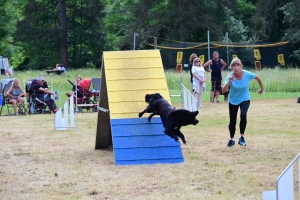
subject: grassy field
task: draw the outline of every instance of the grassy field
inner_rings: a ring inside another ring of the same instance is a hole
[[[250,81],[250,89],[252,94],[252,99],[267,99],[290,98],[297,98],[300,94],[300,83],[299,79],[300,75],[300,70],[296,69],[285,70],[281,69],[271,69],[273,70],[265,69],[267,70],[253,71],[261,77],[265,88],[265,92],[261,95],[254,95],[258,90],[259,86],[256,81]],[[47,75],[45,71],[16,71],[14,77],[20,79],[21,86],[25,87],[25,83],[32,78],[36,78],[41,75],[42,75],[51,87],[50,90],[58,92],[59,98],[56,103],[60,108],[64,104],[67,99],[66,92],[71,93],[72,85],[66,80],[69,79],[74,83],[77,76],[84,78],[99,78],[101,75],[101,70],[97,69],[79,69],[77,70],[69,70],[66,75],[55,75],[53,74]],[[182,79],[183,84],[188,88],[190,88],[190,77],[189,72],[185,70],[181,73],[175,73],[174,70],[167,70],[165,71],[167,83],[169,90],[170,94],[180,94],[180,79]],[[211,84],[210,81],[210,73],[207,73],[207,79],[206,83],[207,87],[207,93],[203,95],[203,101],[209,101],[209,92]],[[171,98],[172,103],[180,103],[180,98],[178,97]],[[229,71],[223,71],[223,78],[224,80]]]
[[[114,157],[114,152],[109,150],[95,150],[95,142],[97,118],[97,113],[83,113],[78,115],[78,128],[61,131],[54,130],[54,115],[8,116],[0,116],[1,137],[0,150],[0,193],[1,199],[119,199],[197,199],[214,200],[218,199],[253,200],[262,199],[262,191],[276,189],[276,179],[299,152],[299,127],[300,115],[299,106],[293,97],[288,99],[252,100],[248,115],[248,123],[245,135],[247,146],[243,148],[236,144],[233,148],[226,148],[229,137],[228,127],[228,107],[227,103],[215,104],[205,102],[197,119],[201,122],[196,126],[183,127],[182,132],[186,135],[187,145],[181,145],[185,161],[180,164],[168,164],[125,166],[115,166]],[[294,186],[298,187],[297,178]]]

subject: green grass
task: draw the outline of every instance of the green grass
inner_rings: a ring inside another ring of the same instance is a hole
[[[250,82],[251,99],[255,100],[272,99],[298,98],[300,95],[300,83],[299,79],[300,75],[300,70],[296,69],[276,69],[268,69],[259,71],[253,70],[249,70],[258,75],[262,79],[264,87],[264,92],[262,95],[258,95],[257,92],[259,88],[259,85],[256,80]],[[170,95],[180,94],[180,79],[183,83],[188,89],[191,88],[190,75],[188,71],[184,71],[180,74],[175,72],[171,70],[165,72]],[[210,78],[210,73],[207,73],[207,77],[206,82],[207,92],[203,96],[203,101],[209,101],[210,95],[210,89],[211,85]],[[172,103],[177,103],[181,102],[181,97],[171,97]],[[224,83],[226,77],[229,73],[229,71],[224,71],[222,74]]]
[[[300,75],[300,70],[296,69],[280,69],[276,68],[274,69],[265,69],[260,71],[250,70],[260,76],[263,82],[265,89],[264,93],[262,95],[258,95],[257,93],[259,86],[256,80],[250,82],[251,97],[253,100],[258,99],[272,99],[293,98],[297,99],[300,95],[300,83],[299,79]],[[67,100],[66,92],[71,93],[72,85],[66,80],[69,79],[74,83],[77,76],[84,78],[99,78],[101,75],[101,69],[78,69],[76,70],[69,70],[66,75],[55,75],[53,74],[47,75],[45,71],[15,71],[14,78],[18,78],[23,88],[28,80],[32,78],[36,78],[41,75],[43,76],[50,86],[52,91],[57,91],[59,98],[56,103],[60,108]],[[189,72],[186,70],[181,73],[176,73],[175,70],[166,70],[165,73],[170,95],[175,94],[180,94],[180,79],[187,88],[191,88],[190,77]],[[207,73],[207,81],[206,79],[207,92],[203,96],[204,102],[209,100],[211,83],[210,82],[210,73]],[[172,103],[181,103],[181,98],[179,97],[171,97]],[[223,80],[224,81],[229,71],[223,71]]]

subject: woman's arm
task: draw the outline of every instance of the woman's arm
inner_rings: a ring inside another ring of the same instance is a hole
[[[258,94],[262,94],[263,92],[263,86],[262,81],[259,76],[256,76],[255,78],[258,82],[260,86],[260,88],[258,92]]]
[[[227,82],[224,86],[223,84],[222,90],[222,93],[226,93],[227,92],[230,85],[234,79],[234,75],[232,74],[229,78],[228,84]]]
[[[11,94],[12,90],[12,88],[11,86],[7,92],[6,91],[6,96],[11,97],[9,98],[13,98],[15,97]]]
[[[24,90],[20,87],[21,94],[18,96],[21,97],[25,96],[25,94]]]

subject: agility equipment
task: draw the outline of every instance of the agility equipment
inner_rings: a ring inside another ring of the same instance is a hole
[[[161,163],[174,163],[183,162],[182,154],[180,144],[162,132],[164,129],[159,117],[152,118],[152,122],[148,122],[147,118],[138,118],[139,112],[143,111],[147,105],[145,99],[145,94],[160,93],[170,104],[170,98],[159,50],[137,50],[135,51],[123,51],[103,52],[102,60],[100,94],[96,134],[96,140],[95,149],[109,149],[112,145],[114,152],[116,165],[148,164]]]
[[[263,200],[294,200],[295,198],[295,193],[298,194],[300,193],[300,189],[299,185],[300,179],[300,152],[286,168],[277,179],[276,184],[276,190],[266,191],[261,192],[263,196]],[[294,166],[298,167],[299,168],[294,170]],[[295,180],[294,179],[294,175],[296,175],[295,177],[299,178]],[[297,185],[299,186],[296,190],[295,186]],[[299,162],[296,164],[297,160]],[[296,192],[294,191],[297,190]]]
[[[64,114],[64,118],[62,114],[62,110],[60,107],[59,109],[55,114],[55,126],[56,130],[65,130],[68,128],[75,128],[74,111],[74,98],[72,94],[70,97],[70,111],[69,108],[69,104],[67,100],[64,104],[64,108],[63,110]],[[70,122],[69,120],[70,118]]]

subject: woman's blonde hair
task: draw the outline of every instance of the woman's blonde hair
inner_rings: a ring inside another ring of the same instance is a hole
[[[240,64],[238,65],[243,66],[241,60],[240,59],[236,57],[237,58],[235,58],[231,61],[230,66],[234,65],[235,64]]]
[[[15,82],[20,82],[19,79],[15,78],[14,78],[11,84],[11,87],[13,87]]]
[[[194,53],[192,53],[190,56],[189,61],[191,62],[198,56]]]
[[[200,59],[201,58],[196,57],[195,59],[194,57],[193,63],[193,67],[195,65],[195,61],[199,61],[200,63],[200,67],[202,64],[202,63]]]

